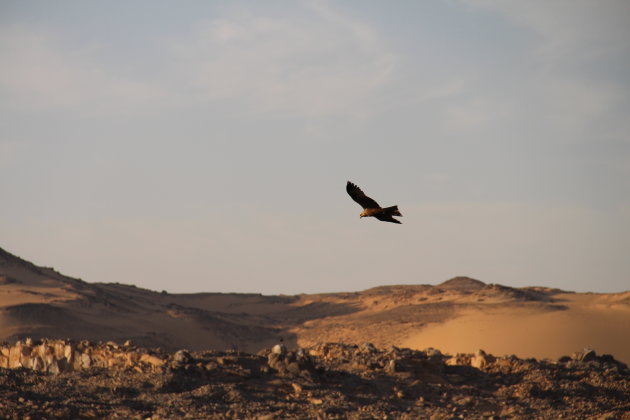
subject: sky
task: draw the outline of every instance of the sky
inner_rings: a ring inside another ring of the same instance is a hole
[[[90,282],[117,282],[171,292],[240,292],[284,294],[354,291],[390,284],[436,284],[458,275],[515,287],[544,286],[576,291],[618,292],[630,289],[630,24],[630,2],[619,0],[496,1],[450,0],[428,2],[336,1],[68,1],[0,0],[0,247],[33,262]],[[398,205],[403,215],[401,226],[358,216],[362,209],[344,191],[348,179],[383,206]]]

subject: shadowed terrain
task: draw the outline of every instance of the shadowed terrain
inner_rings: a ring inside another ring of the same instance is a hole
[[[630,370],[611,355],[601,355],[591,350],[554,360],[520,359],[514,356],[496,357],[479,350],[474,354],[445,355],[433,348],[423,351],[394,347],[380,349],[369,343],[358,345],[328,343],[292,350],[280,345],[252,354],[230,350],[194,352],[183,350],[172,353],[125,344],[26,339],[11,346],[0,346],[0,361],[8,353],[9,369],[0,369],[0,417],[10,419],[74,419],[81,418],[156,419],[327,419],[598,419],[629,419]]]

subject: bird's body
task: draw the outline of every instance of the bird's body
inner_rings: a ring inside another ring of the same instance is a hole
[[[346,187],[347,192],[353,200],[363,207],[364,210],[360,213],[360,217],[375,217],[377,220],[401,224],[401,222],[392,216],[398,216],[402,217],[397,205],[385,208],[381,208],[376,201],[365,195],[359,187],[349,181],[348,180]]]

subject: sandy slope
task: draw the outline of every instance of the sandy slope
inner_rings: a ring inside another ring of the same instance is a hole
[[[167,349],[187,348],[192,350],[236,348],[252,352],[272,345],[282,338],[288,346],[307,346],[322,342],[373,343],[381,348],[393,345],[421,349],[432,347],[449,352],[473,352],[480,348],[495,354],[515,354],[521,357],[556,357],[589,347],[601,353],[612,353],[619,361],[630,362],[630,292],[614,294],[571,293],[545,288],[511,288],[466,278],[456,278],[436,286],[420,285],[378,287],[360,292],[289,296],[265,296],[257,294],[230,294],[208,293],[175,295],[155,292],[121,284],[93,284],[64,276],[48,268],[37,267],[0,249],[0,340],[14,340],[24,336],[124,341],[130,339],[143,346],[157,346]]]
[[[432,346],[448,352],[472,352],[480,348],[495,354],[515,354],[521,357],[556,358],[581,348],[595,348],[600,352],[614,354],[623,361],[630,362],[630,305],[608,305],[608,300],[616,295],[576,294],[560,294],[555,296],[568,309],[544,312],[506,305],[495,309],[482,308],[469,310],[457,318],[418,330],[401,342],[402,346],[417,348]]]

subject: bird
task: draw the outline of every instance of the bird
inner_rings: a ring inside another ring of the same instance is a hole
[[[353,200],[363,207],[364,210],[360,213],[360,218],[367,217],[374,217],[381,221],[401,224],[401,222],[392,216],[398,216],[402,217],[397,205],[391,206],[392,207],[381,208],[376,201],[364,194],[364,192],[356,185],[347,180],[346,189],[347,192]]]

